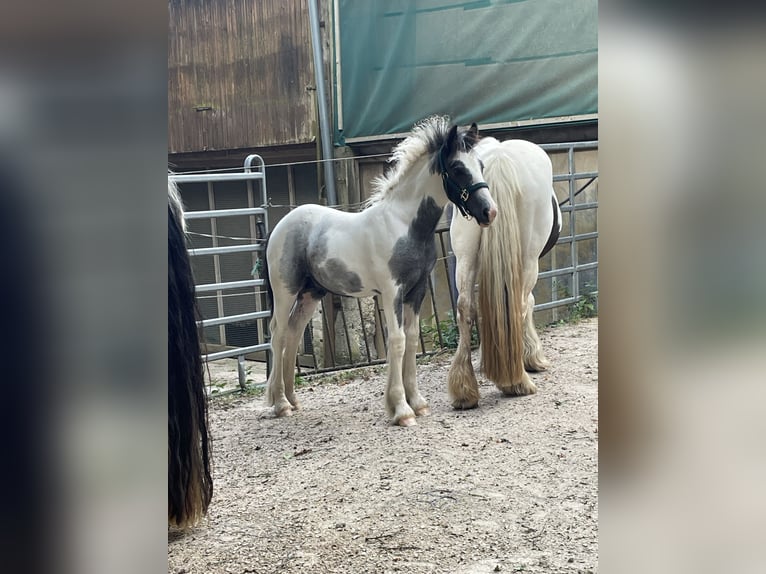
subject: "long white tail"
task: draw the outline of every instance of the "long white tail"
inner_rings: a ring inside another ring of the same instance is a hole
[[[484,375],[496,384],[507,384],[520,382],[524,374],[523,355],[523,327],[522,312],[524,307],[521,277],[522,266],[521,249],[517,211],[521,191],[513,164],[507,158],[488,160],[484,173],[498,208],[498,214],[493,224],[483,231],[478,255],[479,267],[477,278],[479,285],[479,329],[481,340],[481,362]]]

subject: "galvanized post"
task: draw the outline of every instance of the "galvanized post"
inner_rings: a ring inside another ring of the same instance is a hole
[[[332,144],[326,95],[324,77],[324,68],[323,63],[317,0],[308,0],[314,64],[316,89],[319,115],[321,143],[328,205],[335,206],[337,202],[333,164]]]

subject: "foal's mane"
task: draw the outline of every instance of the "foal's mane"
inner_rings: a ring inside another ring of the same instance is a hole
[[[393,164],[384,175],[376,177],[371,183],[374,191],[366,204],[371,205],[391,196],[404,173],[419,159],[426,154],[434,154],[440,150],[447,137],[452,124],[449,117],[435,115],[420,121],[413,126],[409,136],[400,142],[393,150],[389,163]],[[435,161],[430,169],[436,170]]]

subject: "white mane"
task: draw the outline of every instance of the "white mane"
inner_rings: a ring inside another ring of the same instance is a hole
[[[437,151],[441,146],[451,126],[449,116],[431,116],[415,124],[409,136],[400,142],[393,150],[391,157],[388,161],[393,164],[386,173],[373,179],[372,184],[374,191],[367,203],[371,205],[380,201],[386,197],[392,189],[396,187],[404,173],[419,159],[425,154]]]

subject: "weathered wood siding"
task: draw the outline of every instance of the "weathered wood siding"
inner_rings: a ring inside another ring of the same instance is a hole
[[[315,93],[311,43],[307,2],[297,0],[170,0],[169,5],[168,93],[168,145],[170,153],[231,149],[259,146],[273,146],[309,142],[315,139]]]

